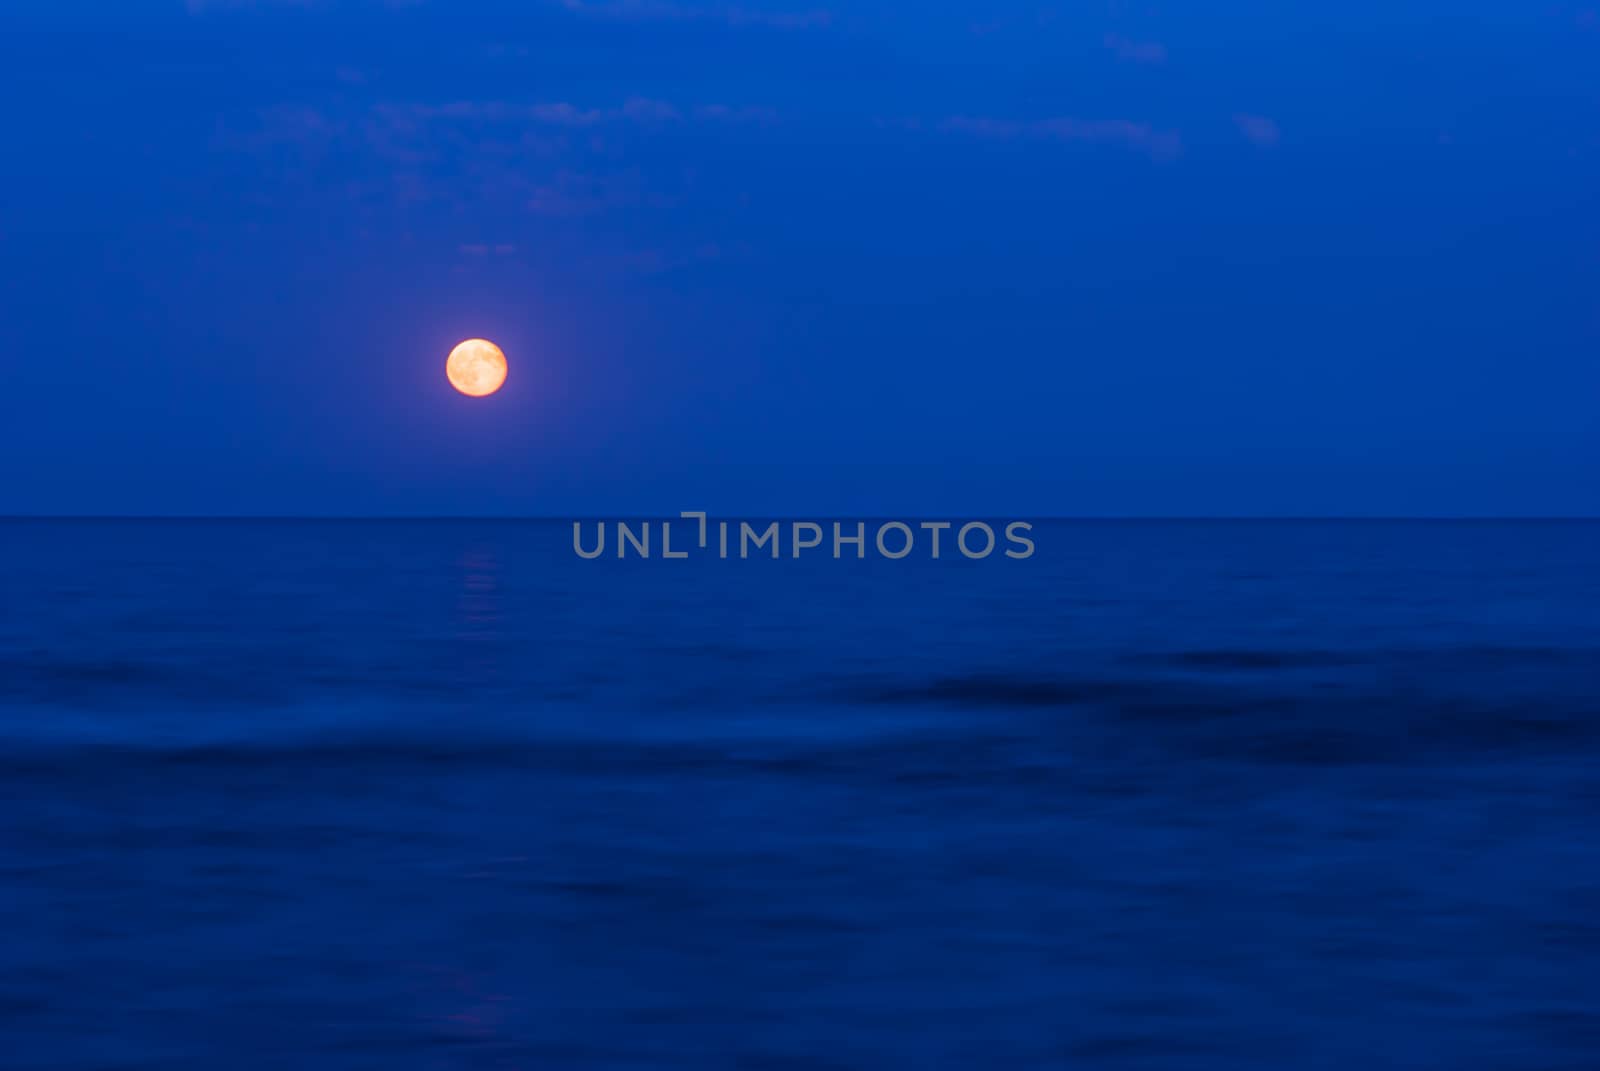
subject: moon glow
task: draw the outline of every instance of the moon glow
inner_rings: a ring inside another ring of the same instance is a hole
[[[483,397],[494,393],[502,387],[507,376],[507,360],[502,350],[493,343],[482,339],[469,339],[456,346],[447,358],[446,374],[453,387],[463,394],[473,397]]]

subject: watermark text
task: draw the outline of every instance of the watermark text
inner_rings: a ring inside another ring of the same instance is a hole
[[[759,521],[711,519],[704,511],[683,511],[677,520],[573,521],[573,549],[578,557],[591,560],[603,557],[680,560],[695,556],[725,559],[828,557],[835,559],[876,557],[898,560],[916,556],[930,558],[959,557],[978,561],[996,555],[1018,560],[1031,558],[1036,552],[1029,522],[875,521]]]

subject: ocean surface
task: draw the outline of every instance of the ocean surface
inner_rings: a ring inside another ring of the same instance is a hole
[[[579,561],[566,522],[4,521],[0,530],[0,1068],[31,1069],[641,1069],[1302,1068],[1583,1069],[1600,1068],[1600,523],[1040,522],[1033,559]]]

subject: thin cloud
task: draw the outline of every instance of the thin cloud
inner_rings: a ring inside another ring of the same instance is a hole
[[[943,126],[946,131],[999,140],[1031,139],[1068,142],[1113,143],[1140,150],[1159,160],[1173,159],[1181,153],[1181,139],[1176,131],[1156,129],[1149,124],[1120,119],[1091,120],[1069,117],[1058,117],[1034,120],[1018,120],[983,117],[958,116],[946,120]]]
[[[691,120],[714,122],[769,122],[777,117],[771,109],[714,104],[683,108],[663,100],[635,96],[616,106],[604,107],[582,106],[567,101],[518,104],[501,101],[460,101],[439,105],[418,106],[415,111],[419,118],[513,123],[526,122],[560,127],[583,128],[618,123],[649,125],[673,124]]]
[[[1149,64],[1160,64],[1165,62],[1168,54],[1166,46],[1158,42],[1142,42],[1129,39],[1115,33],[1106,35],[1104,42],[1106,47],[1114,52],[1118,58],[1126,61]]]
[[[826,10],[772,11],[753,10],[736,6],[703,7],[676,3],[671,0],[560,0],[561,6],[578,15],[628,21],[688,21],[717,22],[735,26],[753,26],[791,30],[818,28],[830,25],[834,19],[832,13]]]
[[[185,8],[189,14],[203,14],[211,11],[226,10],[249,9],[264,6],[310,7],[315,6],[316,0],[261,0],[185,0]]]
[[[574,218],[598,214],[615,208],[641,205],[658,207],[667,203],[670,198],[649,191],[642,176],[636,172],[602,174],[564,168],[550,180],[533,188],[526,199],[525,206],[534,215],[556,218]]]
[[[696,118],[711,121],[769,123],[777,120],[777,114],[773,109],[760,107],[735,107],[718,104],[699,106],[693,112]]]
[[[522,117],[547,124],[565,126],[588,126],[607,121],[625,114],[624,109],[617,109],[609,112],[591,108],[579,108],[568,102],[529,105]],[[518,118],[506,105],[492,105],[478,106],[477,118]],[[468,104],[466,117],[474,117],[472,110],[474,106]]]
[[[192,15],[201,15],[217,11],[234,11],[277,8],[292,8],[311,9],[330,7],[330,0],[185,0],[185,10]],[[427,0],[382,0],[384,7],[401,8],[422,6]]]
[[[1269,147],[1277,144],[1281,135],[1280,128],[1274,120],[1261,116],[1240,113],[1233,117],[1236,125],[1245,138],[1258,146]]]

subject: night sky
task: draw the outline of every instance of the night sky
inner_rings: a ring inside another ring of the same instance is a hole
[[[1600,13],[1593,1],[1099,3],[711,0],[255,0],[7,0],[0,7],[0,369],[0,514],[640,514],[695,509],[750,515],[1600,515]],[[475,335],[498,341],[512,361],[506,389],[477,401],[451,391],[442,369],[452,344]]]

